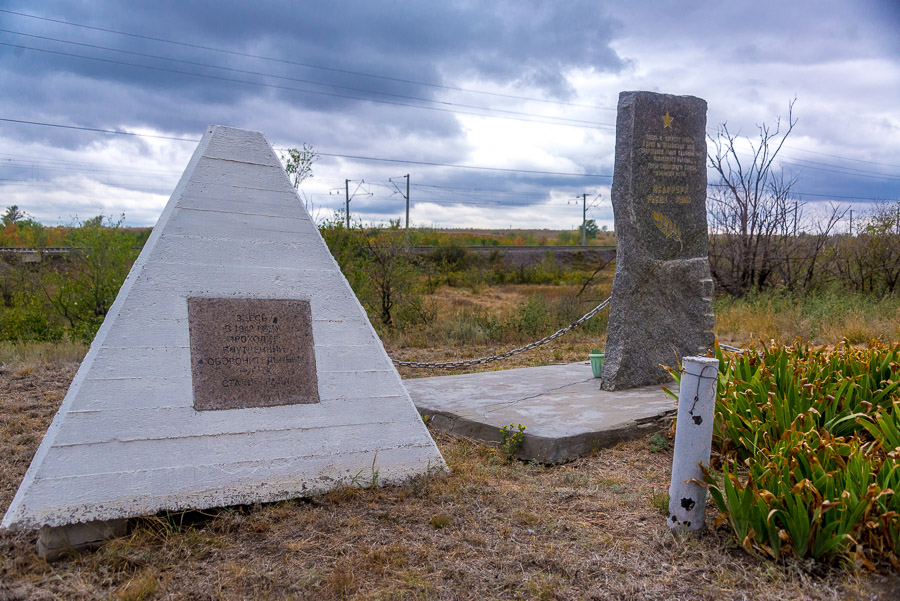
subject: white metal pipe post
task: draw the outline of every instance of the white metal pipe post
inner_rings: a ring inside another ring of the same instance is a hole
[[[684,357],[683,362],[683,372],[681,376],[670,493],[668,522],[671,528],[695,531],[703,528],[707,490],[691,480],[703,481],[699,464],[708,465],[711,451],[719,361],[715,358],[701,357]]]

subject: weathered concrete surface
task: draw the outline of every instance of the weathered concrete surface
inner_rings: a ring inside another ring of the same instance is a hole
[[[599,379],[594,378],[589,362],[459,375],[411,379],[404,382],[416,406],[423,415],[430,417],[433,426],[445,431],[493,443],[501,441],[499,429],[511,423],[526,425],[523,444],[518,457],[550,464],[569,461],[602,448],[655,431],[666,425],[675,411],[675,402],[659,385],[614,392],[602,391]]]
[[[39,556],[49,561],[53,561],[66,553],[93,548],[103,544],[107,540],[119,536],[123,536],[127,531],[128,519],[117,519],[116,520],[98,521],[54,527],[45,526],[41,528],[37,544],[37,551]]]
[[[663,382],[670,378],[661,365],[676,366],[679,357],[704,354],[714,343],[713,284],[708,261],[708,240],[706,210],[706,102],[701,98],[642,92],[622,92],[619,97],[616,131],[616,153],[611,199],[613,204],[617,245],[616,265],[607,334],[606,360],[603,371],[603,387],[608,390],[620,390]]]
[[[152,514],[162,510],[199,509],[307,496],[376,477],[379,483],[393,483],[446,466],[371,324],[294,190],[270,145],[260,133],[213,126],[209,127],[101,327],[1,524],[4,530],[34,529]],[[319,403],[197,411],[194,406],[188,309],[189,297],[304,300],[310,304]]]

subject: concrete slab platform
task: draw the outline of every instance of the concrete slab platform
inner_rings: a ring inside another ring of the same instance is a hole
[[[676,411],[675,400],[667,395],[659,385],[612,392],[601,390],[600,380],[593,377],[590,363],[585,362],[470,374],[410,379],[404,382],[416,407],[438,429],[491,443],[500,443],[500,428],[511,423],[527,426],[518,458],[551,464],[570,461],[621,441],[639,437],[667,427]]]

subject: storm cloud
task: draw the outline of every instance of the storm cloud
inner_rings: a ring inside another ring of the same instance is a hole
[[[900,198],[900,121],[895,110],[900,80],[900,11],[892,1],[839,2],[611,2],[298,2],[46,2],[39,4],[13,0],[0,7],[0,119],[141,133],[154,137],[120,137],[87,131],[0,121],[0,188],[6,205],[17,204],[42,221],[55,222],[98,214],[125,214],[129,223],[148,225],[155,221],[205,126],[214,123],[263,131],[278,149],[310,143],[323,154],[302,192],[326,213],[343,205],[344,179],[355,180],[361,191],[350,207],[354,214],[373,222],[399,217],[405,201],[388,180],[411,173],[414,222],[422,225],[519,227],[575,227],[582,214],[575,197],[587,193],[597,206],[591,216],[611,226],[608,195],[613,158],[615,107],[620,90],[643,89],[700,96],[709,101],[709,126],[723,122],[753,138],[758,123],[773,123],[795,96],[798,125],[783,153],[785,169],[800,177],[797,187],[809,202],[835,201],[863,205],[875,198]],[[348,156],[416,161],[408,164],[355,159]],[[446,165],[492,167],[511,171],[457,169]]]

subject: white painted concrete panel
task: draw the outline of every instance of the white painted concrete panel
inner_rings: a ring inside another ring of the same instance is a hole
[[[371,483],[371,471],[374,463],[380,485],[398,484],[412,476],[444,469],[443,461],[436,461],[432,444],[404,444],[376,452],[344,453],[329,457],[286,458],[278,461],[246,461],[239,464],[194,466],[151,471],[39,480],[34,486],[34,495],[51,501],[26,513],[16,508],[11,517],[22,528],[36,529],[43,525],[57,526],[71,523],[110,519],[124,515],[145,515],[164,510],[178,510],[275,501],[317,494],[348,485],[366,486]],[[62,504],[61,499],[71,500],[71,504]]]
[[[353,399],[331,399],[312,404],[285,405],[272,407],[201,411],[197,411],[191,406],[161,408],[157,407],[71,410],[67,415],[67,430],[59,435],[54,442],[56,447],[69,445],[106,443],[116,441],[156,440],[170,438],[211,436],[255,432],[293,430],[298,432],[314,429],[348,425],[337,416],[351,415],[356,425],[383,421],[385,415],[391,415],[398,411],[404,412],[409,401],[405,396],[369,397]]]
[[[194,407],[191,376],[154,378],[143,376],[134,376],[108,379],[95,377],[93,373],[90,378],[84,380],[77,396],[71,406],[71,411],[95,411],[108,410],[127,411],[152,408]],[[119,427],[125,427],[124,423]]]
[[[240,463],[249,457],[261,461],[301,456],[328,456],[347,452],[351,453],[389,447],[396,443],[417,438],[419,433],[415,423],[381,421],[323,426],[306,429],[265,430],[200,436],[189,436],[52,447],[47,456],[47,469],[42,472],[41,479],[116,472],[165,469],[190,465]]]
[[[150,353],[147,348],[109,348],[101,347],[98,352],[96,361],[91,372],[91,378],[126,378],[136,376],[159,379],[170,378],[190,378],[190,355],[189,348],[183,347],[154,347]]]
[[[349,298],[347,290],[338,286],[344,281],[341,275],[331,271],[284,263],[277,265],[242,265],[239,270],[233,271],[226,265],[207,263],[185,263],[156,261],[145,268],[135,283],[136,287],[142,282],[157,286],[165,284],[170,291],[168,295],[179,300],[195,294],[198,289],[219,291],[228,295],[256,298],[280,298],[273,295],[282,292],[286,285],[306,286],[305,292],[294,298],[312,299],[319,296],[318,291],[319,286],[327,286],[331,296]],[[250,283],[255,283],[255,287],[249,288]]]
[[[213,143],[204,152],[202,157],[260,164],[270,166],[281,167],[277,157],[272,153],[268,143],[262,133],[228,128],[210,128],[210,132],[214,136]]]
[[[198,163],[191,177],[191,185],[214,184],[230,184],[238,188],[242,188],[248,190],[248,199],[253,199],[253,191],[264,191],[289,192],[293,190],[283,170],[277,167],[263,166],[252,164],[211,159],[203,157]],[[189,194],[190,188],[185,192]]]
[[[123,310],[122,314],[129,314],[129,319],[123,319],[118,327],[111,331],[104,342],[104,348],[148,346],[149,347],[172,346],[189,346],[188,323],[186,318],[176,319],[160,318],[157,310],[150,310],[145,306],[141,306],[132,311]],[[147,319],[151,314],[155,317],[152,322]]]
[[[325,257],[319,240],[308,235],[303,235],[294,243],[268,244],[255,244],[245,241],[215,239],[175,237],[166,239],[169,243],[159,254],[158,260],[167,263],[177,263],[189,265],[209,265],[242,267],[246,266],[271,265],[307,269],[311,269],[322,274],[330,274],[334,272],[329,269],[322,269]],[[224,247],[229,248],[227,252],[220,251]]]
[[[126,347],[163,346],[186,347],[190,345],[186,312],[186,300],[182,299],[167,298],[165,303],[128,307],[121,312],[122,320],[121,325],[111,332],[104,343],[103,347]],[[366,346],[372,344],[376,339],[359,316],[343,319],[340,313],[332,318],[313,319],[313,337],[317,344],[317,353],[320,348]],[[159,315],[182,316],[177,318],[164,318]]]
[[[228,273],[228,268],[222,264],[193,264],[157,262],[147,266],[135,284],[137,290],[149,294],[163,284],[176,292],[147,305],[153,310],[159,311],[158,318],[187,318],[187,297],[195,296],[249,298],[288,298],[310,300],[313,320],[350,321],[361,322],[367,318],[364,310],[354,297],[348,294],[349,287],[341,274],[335,271],[296,268],[291,266],[276,267],[245,265],[237,273],[226,278],[218,277]]]
[[[130,347],[100,348],[92,374],[93,378],[126,378],[138,375],[145,378],[191,378],[190,347],[171,347]],[[369,361],[372,369],[362,370],[355,366],[346,371],[325,371],[322,367],[317,365],[319,391],[323,394],[331,396],[338,390],[360,390],[373,395],[380,396],[388,394],[397,388],[396,373],[391,364],[386,361],[378,361],[378,356],[373,354]]]
[[[382,349],[381,342],[370,328],[366,322],[362,322],[361,318],[341,320],[317,319],[313,321],[313,333],[315,341],[322,340],[325,345],[334,347],[364,345],[376,345]],[[373,354],[378,353],[374,349]]]
[[[223,212],[268,215],[278,215],[292,210],[294,205],[300,201],[294,191],[257,191],[250,200],[246,188],[210,183],[203,184],[191,184],[187,189],[179,204],[180,209],[214,210]],[[308,215],[293,214],[292,218],[311,221]]]
[[[186,208],[178,206],[174,216],[178,221],[174,223],[172,228],[166,228],[166,232],[178,235],[202,235],[218,238],[269,238],[280,233],[298,234],[309,233],[312,225],[308,218],[296,216],[279,217],[272,215],[260,215],[249,212],[229,212],[212,209]]]
[[[371,347],[363,345],[344,345],[340,346],[323,344],[316,347],[316,355],[317,367],[324,372],[343,372],[384,370],[393,371],[387,368],[384,361],[384,357],[371,351]]]
[[[303,219],[311,219],[307,213],[299,213],[293,210],[297,202],[303,203],[293,188],[265,190],[254,190],[252,194],[248,192],[246,187],[227,182],[202,182],[191,181],[185,188],[179,202],[179,208],[200,208],[210,210],[232,211],[231,204],[239,202],[241,209],[269,204],[281,206],[283,211],[289,211],[292,218]]]
[[[216,220],[209,219],[209,211],[188,208],[179,213],[179,221],[173,223],[166,230],[166,234],[190,236],[202,235],[205,237],[224,240],[229,239],[236,242],[262,239],[272,242],[287,243],[296,242],[301,236],[310,235],[311,231],[302,227],[303,220],[298,218],[287,220],[281,223],[271,221],[267,215],[264,219],[247,219],[242,223],[240,215],[232,213],[227,223],[220,223]]]
[[[398,384],[402,388],[395,370],[386,367],[383,371],[356,371],[334,372],[318,372],[318,381],[320,394],[329,398],[338,395],[345,394],[357,396],[363,392],[378,397],[390,395],[398,390]]]
[[[216,212],[226,214],[230,214],[273,218],[277,219],[287,211],[291,211],[291,203],[299,202],[293,191],[289,192],[270,191],[256,192],[257,197],[249,202],[247,198],[247,189],[230,187],[227,192],[218,193],[208,190],[213,184],[204,184],[201,186],[192,186],[190,196],[185,196],[184,202],[180,203],[178,209],[186,211]],[[308,216],[292,214],[290,218],[295,221],[304,221],[309,223],[311,227],[315,225]]]

